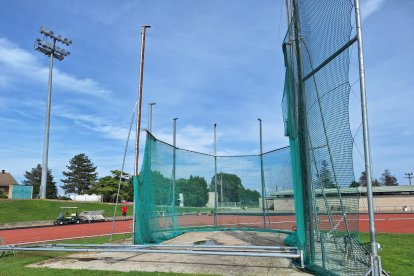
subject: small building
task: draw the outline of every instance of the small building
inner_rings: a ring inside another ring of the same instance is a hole
[[[33,189],[34,188],[30,185],[19,185],[12,175],[10,173],[6,173],[3,169],[0,174],[0,190],[2,190],[5,195],[10,199],[32,199]]]

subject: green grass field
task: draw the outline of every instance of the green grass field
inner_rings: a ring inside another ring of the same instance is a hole
[[[378,252],[381,257],[383,269],[391,273],[391,276],[410,276],[414,275],[414,234],[404,234],[382,233],[377,233],[377,241],[383,246],[383,250]],[[360,233],[360,237],[362,242],[369,242],[370,238],[369,233]]]
[[[49,200],[12,200],[4,199],[0,201],[0,223],[26,222],[35,221],[42,221],[55,220],[58,213],[59,207],[78,207],[79,213],[83,211],[105,210],[103,215],[106,217],[112,217],[115,209],[115,204],[101,203],[95,203],[67,201]],[[122,216],[122,206],[118,205],[117,216]],[[129,205],[128,215],[132,215],[132,206]]]

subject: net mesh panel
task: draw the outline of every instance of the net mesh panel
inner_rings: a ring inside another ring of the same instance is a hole
[[[282,104],[285,127],[285,135],[289,137],[292,160],[293,181],[296,213],[298,245],[304,250],[306,269],[319,275],[363,275],[369,264],[369,249],[359,242],[359,194],[357,188],[350,187],[354,180],[352,157],[352,136],[350,131],[348,107],[350,87],[348,78],[349,66],[349,49],[345,50],[329,62],[317,72],[304,81],[304,77],[308,75],[350,40],[352,3],[348,0],[317,1],[307,0],[299,0],[295,9],[295,13],[284,40],[283,46],[286,68],[285,86]]]
[[[290,151],[288,147],[273,151],[261,155],[249,156],[214,157],[210,155],[179,149],[156,139],[148,132],[142,168],[139,178],[134,177],[136,217],[135,244],[161,242],[188,231],[242,229],[264,231],[290,231],[295,224],[293,210],[288,214],[275,208],[273,199],[269,199],[269,195],[276,191],[276,186],[293,190]],[[182,194],[184,206],[180,206],[180,194]],[[174,157],[175,159],[175,192],[174,189]],[[215,194],[217,198],[217,213],[215,209]],[[217,225],[215,225],[215,215],[217,220]]]

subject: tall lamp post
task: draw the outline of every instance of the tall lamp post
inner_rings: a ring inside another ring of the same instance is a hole
[[[47,105],[46,113],[45,132],[44,143],[43,156],[42,169],[41,184],[39,193],[41,198],[44,199],[46,198],[46,186],[47,182],[48,160],[49,138],[50,116],[51,97],[52,83],[53,57],[61,61],[67,56],[70,55],[70,52],[60,48],[59,46],[56,46],[56,42],[59,42],[65,45],[69,46],[73,42],[65,37],[63,40],[62,35],[54,36],[54,32],[44,28],[45,27],[40,27],[40,33],[44,35],[43,40],[37,38],[34,45],[34,49],[49,56],[50,65],[49,72],[48,90]]]

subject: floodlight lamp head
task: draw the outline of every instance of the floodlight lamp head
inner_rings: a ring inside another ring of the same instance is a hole
[[[68,39],[66,38],[65,37],[63,41],[65,42],[68,42]]]
[[[63,49],[60,51],[64,54],[66,51],[67,50]]]
[[[46,44],[48,45],[46,46],[51,47],[52,46],[50,42]]]
[[[72,41],[71,40],[67,43],[72,44]]]
[[[44,27],[42,25],[40,28],[40,31],[44,31]]]
[[[68,57],[70,55],[70,51],[68,51],[67,54]]]
[[[45,32],[47,34],[49,34],[50,30],[49,32],[49,29],[46,29]]]
[[[61,40],[62,38],[62,36],[60,35],[58,35],[58,39]]]
[[[42,45],[46,46],[44,45],[46,45],[46,41],[44,39],[42,42]]]
[[[55,33],[52,31],[50,31],[50,34],[53,35]]]
[[[41,40],[38,38],[37,37],[36,42],[40,43]]]
[[[60,51],[61,48],[60,47],[56,47],[56,50],[59,51]]]

